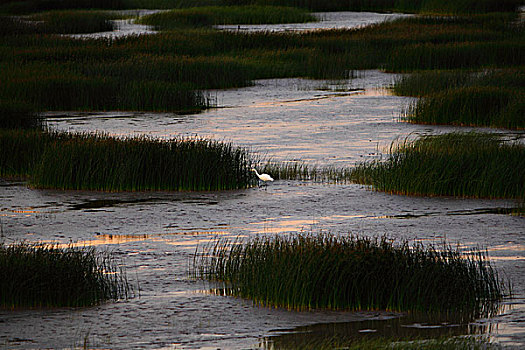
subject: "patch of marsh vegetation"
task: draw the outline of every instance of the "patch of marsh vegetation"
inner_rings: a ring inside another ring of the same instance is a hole
[[[328,1],[322,0],[107,0],[62,0],[58,1],[48,0],[5,0],[0,5],[0,12],[12,13],[16,14],[59,9],[77,9],[81,8],[88,9],[166,9],[211,6],[243,6],[247,5],[270,6],[282,6],[304,8],[313,11],[373,11],[377,12],[450,13],[475,13],[513,11],[523,3],[519,0],[453,0],[445,2],[433,0],[335,0]]]
[[[119,17],[108,12],[80,10],[62,10],[60,11],[54,11],[44,12],[32,15],[24,19],[28,21],[28,26],[32,26],[37,33],[58,34],[74,34],[110,31],[114,30],[114,24],[110,21]]]
[[[415,140],[407,140],[391,144],[388,159],[361,163],[357,165],[351,177],[355,182],[370,185],[375,189],[391,193],[417,195],[470,197],[483,198],[508,198],[521,199],[525,198],[525,146],[521,143],[504,141],[501,135],[471,132],[469,133],[454,133],[439,135],[423,136]]]
[[[295,234],[290,236],[258,237],[245,242],[222,240],[212,242],[195,253],[192,274],[197,278],[218,283],[217,293],[251,299],[257,304],[297,310],[324,309],[345,310],[379,310],[438,312],[449,311],[464,312],[470,315],[479,315],[492,311],[505,294],[505,286],[493,269],[485,253],[481,251],[464,252],[445,243],[441,246],[424,246],[420,243],[396,242],[385,237],[373,238],[327,234]]]
[[[518,13],[500,13],[469,16],[433,16],[408,18],[352,30],[330,30],[307,33],[259,33],[225,32],[209,29],[187,28],[150,35],[133,36],[116,39],[76,39],[52,35],[29,34],[18,21],[5,17],[0,22],[0,54],[1,70],[0,99],[21,101],[41,110],[109,110],[195,111],[213,106],[214,101],[201,90],[247,86],[255,79],[298,77],[329,79],[347,79],[355,69],[383,69],[399,72],[428,69],[474,69],[520,67],[523,61],[523,26],[517,24]],[[222,7],[221,12],[234,11],[229,7]],[[205,11],[201,8],[183,11]]]
[[[61,248],[55,245],[33,244],[21,242],[8,245],[0,243],[0,307],[9,309],[25,307],[33,308],[42,307],[77,307],[94,305],[107,300],[115,300],[131,297],[132,290],[124,273],[110,253],[96,252],[94,248],[77,248],[73,247]]]
[[[288,23],[300,23],[317,21],[316,17],[301,9],[290,7],[262,6],[215,6],[211,7],[199,7],[180,9],[148,15],[139,19],[139,23],[152,26],[161,30],[169,30],[178,29],[186,27],[209,27],[213,25],[228,24],[265,24]]]
[[[0,100],[0,129],[39,129],[43,127],[42,119],[33,107],[21,102]]]
[[[410,96],[422,97],[408,107],[402,119],[411,123],[465,125],[499,127],[513,129],[525,129],[525,74],[523,68],[508,68],[478,72],[474,72],[463,70],[441,71],[423,71],[404,76],[395,83],[393,89],[396,94]]]
[[[328,1],[324,0],[223,0],[229,4],[247,4],[270,5],[291,6],[303,8],[307,8],[313,11],[359,11],[392,12],[433,13],[445,13],[449,14],[464,13],[479,13],[509,11],[515,11],[518,6],[523,3],[519,0],[450,0],[446,1],[432,0],[332,0]]]
[[[245,188],[253,185],[255,180],[251,172],[251,161],[247,152],[230,144],[211,140],[197,138],[161,140],[140,136],[121,139],[102,134],[89,134],[12,130],[0,130],[0,148],[11,151],[0,153],[0,175],[8,177],[28,177],[30,185],[40,188],[75,189],[111,191],[165,190],[196,191],[223,190]]]

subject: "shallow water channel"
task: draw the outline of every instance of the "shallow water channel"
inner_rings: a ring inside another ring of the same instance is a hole
[[[345,338],[382,335],[433,337],[445,335],[486,334],[494,341],[519,348],[525,346],[525,219],[506,214],[514,204],[510,201],[396,196],[377,192],[356,184],[331,184],[296,181],[276,181],[264,189],[255,188],[236,191],[193,193],[147,192],[129,193],[111,193],[28,189],[25,183],[0,182],[0,215],[2,240],[7,243],[21,240],[72,243],[113,251],[122,262],[136,294],[134,298],[88,308],[0,311],[0,346],[11,348],[68,348],[84,346],[122,349],[135,348],[268,348],[284,346],[298,347],[304,342],[336,334]],[[429,320],[385,312],[298,312],[254,306],[248,301],[206,293],[206,284],[188,278],[188,267],[196,247],[219,237],[253,237],[257,235],[285,234],[298,231],[381,236],[438,243],[443,239],[469,247],[486,247],[496,266],[513,284],[515,297],[507,301],[498,316],[461,325],[450,320]],[[398,116],[412,99],[393,96],[384,89],[396,76],[375,71],[365,71],[346,81],[315,81],[303,79],[264,80],[246,88],[209,92],[220,107],[192,115],[137,113],[47,113],[48,122],[52,129],[76,131],[99,131],[117,135],[147,134],[156,137],[190,136],[196,135],[229,141],[248,148],[266,158],[305,161],[310,164],[350,166],[361,160],[381,157],[385,148],[398,137],[451,131],[456,128],[420,126],[398,122]],[[510,133],[511,137],[521,138],[524,134]]]

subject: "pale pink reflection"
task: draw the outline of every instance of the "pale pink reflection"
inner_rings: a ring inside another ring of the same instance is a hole
[[[307,220],[303,219],[288,219],[289,217],[283,218],[270,218],[264,221],[251,223],[247,229],[251,232],[257,233],[274,234],[293,232],[298,232],[303,231],[314,225],[318,224],[320,222],[318,220],[310,219]]]

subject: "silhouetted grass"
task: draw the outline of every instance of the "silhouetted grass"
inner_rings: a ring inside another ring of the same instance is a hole
[[[36,112],[36,110],[26,103],[11,101],[0,100],[0,129],[5,128],[9,129],[18,128],[28,129],[35,128],[42,128],[42,121]]]
[[[223,0],[228,4],[250,4],[290,6],[307,8],[313,11],[377,11],[381,12],[385,11],[389,12],[393,11],[400,12],[421,12],[444,13],[468,13],[501,12],[514,11],[522,2],[519,0],[452,0],[445,1],[433,0],[332,0],[328,1],[324,0]]]
[[[3,0],[0,4],[0,13],[19,14],[25,14],[53,10],[78,9],[117,9],[123,7],[123,0]]]
[[[258,6],[228,6],[224,7],[218,6],[212,7],[199,7],[180,9],[158,13],[142,17],[139,22],[143,24],[154,26],[159,29],[165,30],[170,29],[177,29],[183,27],[203,27],[221,24],[262,24],[285,23],[297,23],[317,21],[316,17],[307,13],[306,11],[290,7]]]
[[[29,177],[31,185],[36,187],[66,189],[80,189],[112,191],[165,190],[193,191],[237,189],[252,186],[255,181],[251,173],[251,159],[246,151],[226,143],[198,138],[162,140],[140,137],[120,139],[101,134],[77,134],[14,130],[0,130],[0,146],[9,152],[0,152],[0,176]]]
[[[424,136],[414,141],[405,141],[397,145],[393,144],[387,160],[361,163],[356,166],[353,173],[353,180],[359,183],[370,185],[375,189],[391,193],[469,197],[504,198],[525,199],[525,145],[518,143],[503,142],[497,134],[469,133],[452,133],[435,136]]]
[[[61,11],[53,11],[37,14],[29,17],[29,20],[37,22],[36,28],[37,32],[46,33],[70,34],[83,33],[88,33],[110,31],[115,28],[110,20],[116,18],[116,16],[106,12],[98,11],[63,10]]]
[[[503,296],[504,290],[503,285],[484,253],[479,250],[465,256],[461,251],[446,244],[438,248],[415,243],[411,245],[406,241],[397,243],[385,237],[378,239],[353,236],[337,236],[329,234],[297,234],[290,236],[260,237],[244,242],[233,242],[221,240],[211,244],[195,254],[193,272],[196,277],[222,283],[224,288],[217,291],[239,297],[252,299],[256,304],[302,310],[322,308],[334,309],[369,310],[378,309],[435,312],[454,311],[478,314],[491,309]]]
[[[97,253],[94,248],[78,248],[70,247],[63,249],[53,245],[41,245],[25,243],[17,243],[10,245],[0,244],[0,308],[87,306],[111,299],[127,298],[131,291],[125,275],[109,253]]]
[[[3,152],[0,152],[0,176],[4,177],[27,178],[33,173],[37,165],[41,160],[42,154],[47,145],[60,137],[57,133],[46,133],[36,129],[32,130],[12,129],[13,130],[0,129],[0,148]]]

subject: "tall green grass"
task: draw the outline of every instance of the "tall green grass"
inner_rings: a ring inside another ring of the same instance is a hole
[[[428,124],[441,124],[498,127],[513,129],[525,128],[525,91],[518,91],[497,87],[470,87],[466,88],[460,88],[426,96],[409,106],[403,119],[410,122]]]
[[[525,106],[523,102],[525,98],[525,75],[522,69],[510,69],[492,70],[480,73],[465,71],[426,71],[414,73],[398,80],[393,87],[394,92],[401,95],[417,96],[422,98],[411,104],[402,118],[408,122],[434,124],[448,124],[488,126],[510,128],[514,129],[525,128]]]
[[[373,310],[378,309],[433,312],[454,311],[478,314],[491,309],[503,297],[504,287],[497,274],[492,268],[486,255],[481,250],[465,256],[461,251],[446,244],[441,247],[425,247],[421,244],[397,243],[385,237],[378,239],[353,236],[339,236],[328,234],[297,234],[290,236],[260,237],[244,242],[233,242],[220,240],[195,253],[193,269],[195,277],[217,282],[222,286],[221,293],[251,299],[257,304],[301,310],[324,308],[340,310]]]
[[[42,110],[117,110],[194,111],[209,107],[214,102],[200,90],[245,86],[255,79],[296,77],[323,78],[348,78],[352,69],[375,69],[382,68],[392,71],[408,71],[424,69],[475,69],[511,67],[518,69],[523,61],[523,26],[516,25],[517,14],[489,14],[491,15],[411,18],[353,30],[332,30],[301,34],[228,32],[205,29],[187,29],[140,36],[115,39],[79,40],[51,35],[13,34],[19,29],[15,21],[0,21],[0,79],[0,99],[26,102]],[[521,111],[519,103],[513,110]]]
[[[454,13],[473,13],[514,11],[523,2],[519,0],[450,0],[446,1],[436,0],[333,0],[329,1],[323,0],[223,0],[228,4],[249,4],[272,5],[290,6],[306,8],[315,11],[382,11],[413,12]]]
[[[11,152],[1,152],[0,157],[0,176],[28,177],[31,185],[40,188],[77,189],[111,191],[165,190],[194,191],[223,190],[245,188],[253,185],[255,180],[251,172],[251,158],[245,150],[226,143],[198,138],[162,140],[140,137],[120,139],[102,134],[76,134],[13,130],[0,130],[0,147]]]
[[[98,253],[92,248],[79,248],[69,247],[64,249],[53,245],[40,245],[25,243],[17,243],[10,245],[0,244],[0,308],[39,307],[71,307],[87,306],[99,303],[105,300],[127,298],[132,291],[123,272],[109,253]]]
[[[42,33],[74,34],[81,33],[88,33],[110,31],[114,29],[114,26],[111,20],[117,17],[116,16],[106,12],[98,11],[62,10],[60,11],[52,11],[36,14],[29,17],[29,21],[37,21],[36,30]]]
[[[306,11],[290,7],[258,6],[239,6],[227,7],[216,6],[212,7],[201,7],[181,9],[158,13],[142,17],[139,22],[143,24],[154,26],[159,29],[165,30],[170,29],[177,29],[183,27],[203,27],[222,24],[262,24],[285,23],[297,23],[317,21],[316,17],[307,13]]]
[[[35,109],[26,103],[11,101],[0,100],[0,129],[4,128],[11,129],[17,128],[28,129],[37,129],[42,128],[43,124]]]
[[[353,181],[360,183],[370,185],[375,189],[391,193],[448,196],[493,198],[512,198],[521,199],[525,198],[525,145],[518,143],[503,142],[497,134],[471,133],[454,133],[432,136],[424,136],[412,141],[406,140],[398,144],[392,144],[388,159],[384,161],[375,161],[358,164],[353,173]]]
[[[0,3],[0,13],[19,14],[25,14],[53,10],[78,9],[117,9],[123,7],[123,0],[2,0]]]
[[[25,178],[29,177],[35,170],[41,159],[43,152],[47,145],[60,137],[56,134],[50,133],[45,133],[40,130],[35,129],[31,130],[15,129],[0,129],[0,157],[0,176],[4,177]]]

